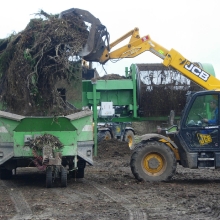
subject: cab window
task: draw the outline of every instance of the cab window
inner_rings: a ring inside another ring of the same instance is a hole
[[[208,125],[216,125],[218,122],[218,96],[216,95],[205,95],[203,96],[199,96],[194,100],[193,104],[190,109],[186,118],[185,125],[187,127],[192,127],[203,126],[204,122],[205,123]]]

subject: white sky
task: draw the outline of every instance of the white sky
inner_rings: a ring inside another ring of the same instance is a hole
[[[149,34],[153,40],[169,50],[173,48],[191,61],[196,62],[212,64],[215,70],[216,77],[220,79],[220,31],[219,26],[220,17],[218,0],[155,0],[149,1],[139,0],[133,1],[113,0],[109,1],[97,0],[84,0],[80,1],[68,0],[59,1],[55,0],[39,0],[35,1],[19,0],[13,0],[9,1],[4,1],[1,5],[0,22],[0,38],[5,38],[10,35],[13,31],[18,32],[24,29],[32,17],[41,9],[50,14],[55,14],[70,8],[79,8],[90,11],[95,17],[99,18],[102,24],[106,26],[110,35],[110,43],[136,27],[138,27],[140,32],[141,37]],[[104,65],[108,73],[116,73],[124,76],[125,67],[129,67],[133,63],[161,63],[162,60],[149,52],[146,52],[135,58],[126,58],[115,63],[109,61]],[[106,73],[101,69],[99,63],[94,65],[101,76]],[[127,44],[128,40],[123,43]]]

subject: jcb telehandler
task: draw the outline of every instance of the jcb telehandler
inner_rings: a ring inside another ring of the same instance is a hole
[[[165,66],[174,68],[185,76],[205,89],[204,91],[188,94],[186,106],[183,110],[179,125],[174,125],[170,128],[164,131],[164,135],[156,133],[143,135],[140,143],[136,145],[131,158],[130,164],[132,172],[138,180],[153,181],[159,181],[168,180],[174,175],[178,163],[184,167],[195,169],[200,168],[210,168],[215,169],[220,168],[220,138],[219,140],[220,124],[219,116],[220,82],[218,79],[202,69],[199,65],[191,62],[184,57],[174,49],[168,50],[151,39],[149,35],[140,38],[138,27],[134,29],[109,45],[109,35],[105,26],[96,18],[87,11],[79,9],[71,9],[61,13],[61,17],[70,13],[77,13],[88,23],[90,23],[90,34],[87,43],[79,55],[85,60],[91,62],[97,62],[104,64],[111,59],[131,58],[137,56],[145,51],[149,51],[162,59]],[[112,50],[113,47],[124,40],[130,36],[129,42],[118,49]],[[216,103],[215,109],[211,109],[210,103]],[[213,120],[206,120],[213,118]]]

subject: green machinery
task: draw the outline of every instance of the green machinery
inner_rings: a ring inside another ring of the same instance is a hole
[[[35,115],[27,116],[20,115],[7,112],[7,106],[0,105],[0,179],[8,179],[12,177],[13,172],[16,172],[16,168],[23,167],[36,167],[46,173],[46,187],[52,187],[53,183],[56,179],[60,179],[62,188],[67,185],[67,177],[80,178],[84,178],[84,169],[87,164],[93,165],[93,148],[94,144],[93,135],[93,114],[91,110],[82,110],[82,83],[81,70],[74,73],[76,77],[68,80],[62,79],[57,80],[55,87],[66,105],[66,107],[71,113],[63,115],[46,115],[46,117],[36,116]]]
[[[94,127],[97,127],[97,124],[101,122],[110,123],[119,123],[138,121],[167,121],[171,110],[174,110],[176,114],[176,119],[178,119],[181,113],[181,111],[185,103],[186,94],[188,90],[198,91],[203,89],[192,82],[186,87],[186,81],[181,78],[178,83],[178,77],[182,74],[175,70],[170,68],[168,69],[161,64],[151,64],[153,65],[145,64],[132,64],[129,69],[125,68],[125,77],[120,79],[98,79],[94,77],[92,80],[83,80],[83,94],[82,92],[83,105],[88,107],[93,110]],[[155,78],[155,71],[158,70],[161,75],[162,71],[167,75],[167,78],[172,78],[176,73],[176,79],[170,84],[161,82],[162,77],[157,77],[160,81],[159,86],[153,80],[147,84],[143,84],[143,77],[151,79],[149,75],[153,73]],[[199,64],[207,71],[214,75],[215,75],[212,65],[208,64]],[[95,145],[94,154],[97,155],[97,130],[94,128],[94,137]],[[108,104],[104,107],[110,110],[100,116],[100,112],[103,110],[102,103],[106,103]],[[167,108],[165,110],[165,104],[168,104]],[[171,97],[172,101],[167,99]],[[158,103],[162,103],[159,105],[154,105]],[[181,79],[184,83],[180,83]],[[176,103],[174,98],[176,95]]]
[[[92,112],[87,110],[65,116],[51,117],[26,117],[2,111],[0,111],[0,171],[1,179],[9,179],[12,175],[12,170],[16,170],[17,167],[35,167],[46,172],[46,187],[52,187],[53,182],[56,178],[60,178],[62,187],[67,186],[67,176],[82,178],[84,177],[84,170],[86,163],[93,164],[93,135]]]

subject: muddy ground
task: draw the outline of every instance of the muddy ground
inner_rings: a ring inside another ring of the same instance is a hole
[[[18,169],[17,175],[13,177],[10,181],[0,180],[0,220],[4,220],[8,219],[13,220],[53,220],[70,219],[89,220],[93,219],[106,220],[116,220],[177,219],[185,220],[192,219],[198,219],[203,220],[210,219],[220,219],[220,171],[216,170],[191,170],[178,166],[176,174],[171,181],[154,183],[146,182],[138,182],[131,173],[129,165],[130,157],[131,152],[125,143],[117,141],[106,141],[99,145],[98,156],[94,158],[94,166],[87,166],[85,170],[85,178],[81,179],[69,179],[67,188],[61,188],[59,180],[56,181],[53,188],[45,188],[45,174],[33,168]]]

